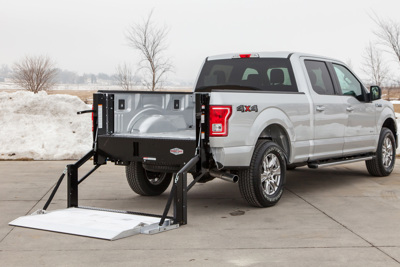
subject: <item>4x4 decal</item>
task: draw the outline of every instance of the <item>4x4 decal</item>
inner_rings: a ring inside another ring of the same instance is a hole
[[[253,112],[258,112],[258,108],[257,105],[241,105],[237,107],[237,111],[246,112],[250,112],[255,111]]]

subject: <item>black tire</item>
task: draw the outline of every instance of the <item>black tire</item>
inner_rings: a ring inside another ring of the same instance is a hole
[[[171,181],[172,177],[172,173],[158,172],[154,172],[146,171],[143,167],[141,162],[131,162],[125,169],[126,173],[126,177],[129,185],[134,192],[140,195],[145,196],[156,196],[162,194],[168,187]]]
[[[375,158],[371,160],[366,160],[366,166],[368,171],[371,175],[381,177],[390,175],[394,168],[396,156],[396,146],[395,139],[393,133],[390,129],[386,128],[382,128],[379,139]]]
[[[253,154],[249,169],[239,171],[239,186],[242,197],[252,206],[261,207],[269,207],[275,205],[280,199],[284,189],[286,170],[286,163],[284,151],[276,144],[271,141],[264,141],[257,145]],[[263,163],[265,159],[275,162],[268,170],[264,169]],[[271,170],[274,171],[278,171],[277,175],[271,175]],[[265,180],[262,182],[262,175]],[[269,182],[274,182],[274,184]]]

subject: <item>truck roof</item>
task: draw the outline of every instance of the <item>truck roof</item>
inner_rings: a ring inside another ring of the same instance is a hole
[[[227,59],[238,58],[242,55],[252,55],[250,56],[258,55],[259,58],[287,58],[290,56],[294,56],[299,57],[303,56],[317,58],[322,59],[326,59],[334,61],[339,61],[328,57],[310,54],[297,52],[279,51],[275,51],[277,52],[257,52],[237,53],[233,53],[217,55],[211,56],[206,59],[209,60],[214,60]]]

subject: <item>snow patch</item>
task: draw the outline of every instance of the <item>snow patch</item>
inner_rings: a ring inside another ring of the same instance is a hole
[[[91,118],[91,114],[76,115],[77,111],[89,109],[87,105],[76,96],[66,95],[49,95],[45,92],[40,92],[37,94],[25,91],[19,91],[12,93],[0,92],[0,159],[18,159],[51,160],[78,159],[90,150],[92,145]]]

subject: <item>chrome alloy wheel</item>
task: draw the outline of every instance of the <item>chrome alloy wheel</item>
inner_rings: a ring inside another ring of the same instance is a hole
[[[382,149],[382,156],[383,166],[386,168],[390,167],[392,163],[393,157],[393,145],[390,138],[387,135],[383,142]]]
[[[263,194],[268,195],[266,196],[271,196],[277,191],[280,184],[281,174],[281,169],[279,161],[276,155],[272,153],[270,153],[266,155],[265,156],[262,163],[261,174],[261,183],[263,190]]]

